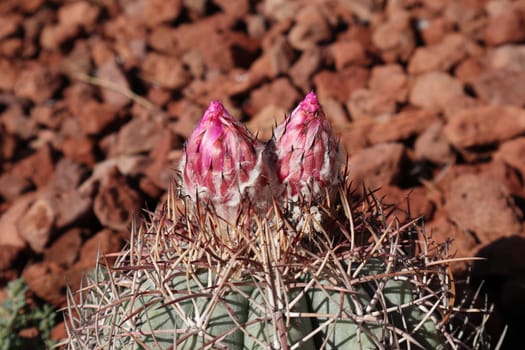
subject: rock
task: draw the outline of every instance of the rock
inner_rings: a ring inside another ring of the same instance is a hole
[[[0,59],[0,89],[7,91],[11,91],[14,87],[18,79],[19,71],[18,64],[6,59]]]
[[[449,23],[442,17],[436,17],[426,22],[423,28],[421,28],[420,32],[424,42],[428,45],[432,45],[437,44],[442,41],[446,34],[450,31],[451,27],[450,23]]]
[[[18,104],[12,105],[0,115],[0,120],[8,133],[15,135],[24,140],[28,140],[35,137],[36,125],[34,120],[27,117],[24,113],[22,106]]]
[[[51,152],[51,148],[49,145],[45,145],[31,155],[17,162],[13,167],[12,172],[18,175],[30,180],[39,188],[45,186],[49,181],[54,172],[54,161]]]
[[[252,91],[250,95],[250,106],[249,104],[250,114],[257,114],[266,106],[271,105],[283,108],[288,111],[291,111],[295,104],[299,101],[301,97],[294,87],[290,83],[288,79],[283,77],[284,78],[279,78]]]
[[[385,120],[376,120],[368,136],[369,141],[373,144],[405,140],[419,134],[425,130],[433,123],[439,120],[435,114],[426,110],[407,110],[409,111],[404,111]]]
[[[388,119],[396,112],[396,101],[391,98],[390,96],[376,93],[367,89],[358,89],[353,92],[346,104],[347,108],[350,113],[351,118],[355,121],[369,119]]]
[[[494,154],[494,159],[503,161],[507,164],[516,169],[520,172],[522,178],[525,178],[525,137],[519,137],[512,140],[502,143],[499,148]]]
[[[333,57],[336,69],[340,70],[348,66],[353,64],[360,65],[365,65],[368,61],[365,50],[363,46],[359,41],[355,40],[351,40],[349,41],[337,41],[333,43],[330,47],[330,51]]]
[[[285,108],[272,105],[268,105],[252,117],[246,124],[247,128],[253,133],[257,135],[258,139],[265,141],[271,139],[275,125],[277,125],[284,119],[286,115],[289,111]]]
[[[408,78],[402,67],[398,64],[388,64],[386,65],[379,65],[372,68],[369,84],[370,90],[379,95],[388,97],[398,102],[405,102],[408,95]]]
[[[445,208],[450,217],[462,230],[474,232],[481,243],[484,244],[488,243],[499,237],[513,235],[521,232],[522,228],[520,221],[521,219],[511,197],[503,185],[489,177],[481,175],[466,174],[460,176],[452,181],[449,186],[446,196]]]
[[[357,153],[368,145],[368,134],[373,125],[373,122],[367,119],[363,120],[354,121],[346,125],[342,129],[338,130],[341,135],[340,142],[346,151],[347,155],[352,155]]]
[[[408,72],[412,74],[418,74],[433,71],[437,71],[448,72],[453,66],[457,64],[466,57],[469,51],[474,51],[475,44],[463,35],[454,33],[446,36],[439,44],[417,48],[410,60],[408,67]]]
[[[149,157],[152,161],[145,171],[146,176],[158,187],[164,190],[168,190],[170,185],[175,177],[178,164],[183,151],[180,148],[180,140],[169,130],[167,130],[161,134],[161,137],[155,146],[149,153]],[[172,151],[178,148],[180,155],[179,159],[170,159],[169,157]]]
[[[131,155],[149,151],[157,144],[162,136],[162,131],[164,127],[159,123],[155,121],[142,119],[143,118],[134,118],[120,129],[118,134],[115,155]]]
[[[0,254],[0,271],[10,268],[16,259],[26,246],[26,242],[20,234],[16,224],[25,213],[26,213],[34,198],[34,193],[30,193],[15,199],[11,206],[0,216],[0,243],[0,249],[10,252],[5,254]]]
[[[96,72],[96,76],[100,79],[109,82],[114,86],[121,90],[120,92],[107,88],[102,88],[101,92],[104,102],[105,102],[118,108],[122,108],[130,102],[130,98],[121,92],[130,92],[130,87],[128,82],[122,71],[113,58],[99,65]]]
[[[427,72],[416,77],[410,92],[409,100],[412,105],[432,110],[443,110],[451,98],[464,95],[463,86],[460,81],[443,72]]]
[[[509,8],[497,15],[489,17],[488,21],[484,30],[484,37],[485,41],[488,45],[495,46],[510,43],[516,43],[525,40],[525,16],[519,13],[516,9],[509,6]]]
[[[402,224],[418,218],[424,218],[426,223],[432,216],[434,208],[431,202],[426,195],[426,190],[422,187],[418,187],[407,190],[403,190],[396,186],[388,185],[383,185],[374,195],[387,207],[392,205],[392,211],[388,218],[399,220]]]
[[[72,265],[78,258],[82,244],[82,237],[83,233],[81,229],[77,228],[73,228],[61,234],[58,238],[50,247],[45,249],[44,254],[44,260],[56,263],[60,266],[66,268]]]
[[[302,51],[310,48],[321,42],[329,39],[331,35],[331,32],[329,24],[321,9],[316,5],[308,5],[299,10],[295,16],[295,24],[291,29],[288,35],[288,39],[292,47]]]
[[[373,190],[386,185],[395,184],[400,173],[400,167],[404,154],[404,145],[397,143],[385,143],[372,146],[362,150],[350,156],[348,163],[349,165],[350,180],[352,181],[354,188],[361,190],[363,183],[368,188]]]
[[[51,99],[60,87],[61,81],[57,75],[39,63],[33,62],[25,65],[25,67],[21,70],[13,89],[16,95],[22,97],[26,98],[38,104],[47,100]]]
[[[118,231],[127,231],[133,215],[138,213],[141,204],[139,195],[128,184],[126,178],[118,173],[115,168],[101,184],[95,199],[93,208],[96,216],[102,225]]]
[[[303,51],[300,56],[298,60],[293,64],[288,73],[294,85],[300,87],[303,93],[305,94],[312,90],[312,77],[315,72],[317,72],[323,61],[323,55],[321,49],[316,46],[312,48],[304,51]]]
[[[118,252],[121,247],[121,241],[117,232],[112,231],[108,229],[103,229],[95,234],[95,235],[85,242],[80,251],[80,259],[77,265],[79,267],[94,267],[98,257],[106,254]]]
[[[483,106],[464,110],[455,115],[446,125],[444,131],[446,137],[455,147],[462,148],[492,144],[504,141],[521,134],[525,133],[525,110],[511,106]]]
[[[467,95],[460,95],[461,96],[452,97],[448,102],[444,108],[443,113],[444,116],[447,121],[453,118],[461,112],[465,110],[482,107],[486,105],[478,99],[471,97]]]
[[[392,15],[388,19],[377,27],[373,33],[372,40],[374,45],[380,52],[383,59],[387,62],[391,63],[397,61],[397,60],[406,61],[412,53],[415,46],[415,41],[410,22],[410,17],[407,12],[399,11]]]
[[[32,187],[31,182],[27,179],[11,172],[5,172],[0,175],[0,195],[4,200],[9,201],[14,200]]]
[[[47,188],[51,191],[59,193],[71,191],[77,189],[81,182],[86,176],[87,170],[77,162],[67,158],[62,158],[56,163],[55,171],[48,184]]]
[[[364,88],[368,80],[369,76],[368,70],[364,68],[355,66],[350,66],[337,72],[333,72],[326,70],[324,70],[316,74],[313,79],[319,98],[326,98],[331,97],[341,103],[345,103],[352,94],[355,91],[361,88]]]
[[[427,160],[439,165],[451,164],[456,159],[450,145],[443,132],[444,124],[440,121],[435,121],[425,129],[416,139],[414,146],[414,153],[417,160]]]
[[[82,130],[87,135],[95,135],[101,133],[118,120],[118,109],[114,106],[104,103],[100,103],[91,99],[81,104],[83,107],[78,115]]]
[[[57,214],[52,204],[48,199],[40,198],[35,201],[17,222],[17,228],[20,235],[29,245],[32,250],[37,253],[42,253],[50,238],[54,230],[54,226]]]
[[[46,302],[56,307],[62,307],[65,301],[66,279],[62,270],[56,263],[43,261],[43,262],[33,264],[26,267],[23,272],[22,276],[29,289],[37,296]]]
[[[124,2],[124,11],[127,16],[138,22],[144,23],[149,27],[154,27],[162,23],[175,21],[179,16],[182,10],[182,0],[134,0]]]
[[[474,79],[472,83],[474,89],[478,96],[488,104],[496,105],[513,105],[521,107],[521,106],[525,105],[525,69],[523,70],[517,71],[505,69],[498,69],[496,70],[490,70],[483,72]]]
[[[438,217],[430,221],[425,221],[425,230],[432,238],[435,242],[439,243],[450,242],[449,249],[449,253],[453,256],[458,258],[471,257],[475,255],[475,249],[480,245],[476,242],[476,238],[472,234],[465,230],[460,229],[459,227],[449,220],[448,220],[446,215],[439,215]],[[452,266],[455,271],[464,271],[467,267],[465,263],[457,263]]]
[[[155,53],[149,53],[142,64],[142,75],[145,80],[153,84],[157,84],[163,87],[171,89],[178,89],[184,87],[189,81],[191,77],[188,71],[183,66],[181,61],[175,57],[168,56]]]
[[[89,166],[93,166],[96,162],[95,154],[96,154],[94,142],[90,138],[86,137],[79,137],[77,138],[68,138],[63,141],[60,147],[60,149],[64,155],[72,160],[76,161],[82,164]]]
[[[189,138],[195,127],[205,111],[206,107],[202,107],[186,99],[185,100],[170,102],[168,105],[168,114],[178,120],[174,123],[172,123],[172,129],[177,135],[181,135],[185,139]]]
[[[492,50],[488,52],[487,59],[487,65],[489,70],[497,70],[501,69],[511,71],[525,71],[525,46],[521,45],[503,45]]]
[[[461,62],[456,68],[454,72],[456,77],[465,84],[472,84],[475,80],[482,72],[483,68],[482,64],[478,58],[469,57]]]
[[[349,124],[349,118],[345,110],[344,106],[333,98],[327,97],[329,98],[324,98],[320,99],[320,103],[324,111],[326,116],[332,125],[332,127],[336,130]]]

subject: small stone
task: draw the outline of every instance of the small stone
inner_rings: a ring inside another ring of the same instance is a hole
[[[95,198],[94,205],[94,212],[101,224],[111,229],[119,231],[124,231],[128,229],[132,216],[140,211],[140,198],[136,191],[129,187],[126,178],[118,173],[115,168],[109,175],[101,185]]]
[[[55,263],[66,268],[72,265],[78,258],[82,244],[82,231],[78,228],[73,228],[61,234],[59,238],[48,248],[44,252],[44,259]]]
[[[98,257],[105,254],[114,253],[119,251],[121,247],[121,241],[117,232],[112,231],[108,229],[103,229],[95,234],[95,235],[85,242],[80,251],[80,259],[78,265],[84,267],[95,266]]]
[[[438,71],[447,72],[452,67],[458,63],[468,55],[469,46],[475,45],[474,43],[464,36],[460,34],[450,34],[445,37],[441,43],[434,45],[417,48],[410,60],[408,68],[408,72],[412,74],[417,74],[432,71]]]
[[[128,82],[121,69],[116,63],[114,59],[110,59],[98,66],[96,74],[98,78],[109,82],[123,92],[130,91],[130,87]],[[111,89],[103,88],[101,92],[104,102],[105,102],[118,108],[122,108],[130,102],[130,98],[121,92],[118,92]]]
[[[472,82],[473,87],[479,97],[489,104],[524,106],[525,104],[525,69],[518,71],[503,69],[484,71]]]
[[[382,58],[387,62],[391,63],[398,60],[405,61],[410,57],[415,46],[414,34],[412,32],[410,21],[410,17],[407,12],[399,11],[385,22],[378,26],[373,33],[372,40],[376,48],[380,50]]]
[[[349,41],[337,41],[330,46],[330,50],[333,57],[335,65],[337,70],[340,70],[352,64],[363,65],[367,64],[367,59],[365,50],[363,46],[359,41],[355,40]]]
[[[136,21],[144,23],[150,27],[154,27],[162,23],[171,22],[176,21],[182,10],[182,0],[135,0],[133,1],[127,1],[124,6],[124,12],[128,16]]]
[[[55,220],[57,214],[51,203],[46,199],[40,198],[35,201],[24,214],[17,223],[17,228],[20,235],[29,245],[34,252],[38,253],[42,253],[50,238],[53,232]]]
[[[31,155],[17,162],[13,167],[12,172],[27,179],[29,179],[39,188],[45,186],[49,181],[54,172],[54,163],[51,148],[49,145],[45,145]]]
[[[6,59],[0,59],[0,89],[7,91],[11,91],[14,87],[18,79],[19,71],[18,65]]]
[[[152,161],[145,171],[146,176],[158,187],[164,190],[168,190],[171,182],[175,176],[175,170],[180,160],[173,160],[168,158],[173,149],[179,148],[182,157],[181,145],[179,139],[169,130],[162,133],[160,138],[156,145],[150,150],[149,157]]]
[[[421,29],[421,35],[424,41],[428,45],[432,45],[437,44],[442,41],[446,33],[450,31],[451,27],[449,23],[442,17],[437,17],[429,21],[425,28]]]
[[[96,135],[102,133],[105,129],[118,120],[118,109],[114,106],[104,103],[100,103],[91,99],[82,104],[83,107],[79,115],[81,127],[84,133],[88,135]]]
[[[495,16],[489,16],[489,18],[484,31],[484,37],[485,41],[488,45],[495,46],[510,43],[516,43],[525,40],[525,23],[524,16],[520,14],[517,10],[509,7],[510,8]]]
[[[402,67],[398,64],[388,64],[386,65],[379,65],[372,68],[369,84],[371,90],[379,95],[390,96],[397,102],[405,102],[408,95],[408,78]]]
[[[419,134],[428,128],[433,123],[439,120],[436,114],[433,113],[426,110],[407,110],[409,111],[404,111],[385,120],[376,120],[368,136],[369,141],[373,144],[406,140]]]
[[[368,134],[371,129],[373,125],[373,121],[367,119],[363,120],[352,121],[344,127],[337,131],[341,134],[340,142],[346,151],[347,155],[353,155],[357,153],[369,145],[368,140]]]
[[[65,301],[66,280],[63,271],[56,263],[44,261],[39,263],[29,265],[23,271],[22,276],[29,289],[37,296],[46,302],[57,307],[63,306]]]
[[[365,87],[369,77],[369,73],[368,70],[362,67],[354,66],[350,66],[337,72],[333,72],[326,70],[324,70],[316,74],[313,79],[319,98],[322,99],[332,97],[340,103],[345,103],[354,91]]]
[[[353,92],[346,104],[347,108],[350,113],[352,120],[377,119],[388,119],[396,112],[396,101],[387,95],[378,94],[366,89],[359,89]]]
[[[86,176],[87,170],[83,167],[79,163],[68,158],[65,157],[60,159],[57,163],[55,167],[55,171],[50,180],[47,187],[49,190],[60,193],[61,192],[67,192],[75,189],[79,186],[81,182]]]
[[[444,132],[448,140],[455,146],[459,148],[463,148],[493,144],[505,141],[521,134],[525,133],[525,110],[511,106],[483,106],[464,110],[452,117],[445,127]]]
[[[463,86],[460,81],[445,73],[441,72],[428,72],[416,77],[410,93],[409,100],[412,105],[432,110],[443,110],[451,98],[464,95]]]
[[[279,78],[252,91],[250,95],[250,109],[253,114],[259,113],[265,106],[270,105],[283,108],[286,110],[291,110],[294,105],[300,98],[300,96],[296,89],[291,85],[288,79],[283,77],[284,78]]]
[[[482,64],[478,58],[469,57],[461,62],[456,68],[454,72],[456,77],[460,80],[465,84],[470,84],[475,81],[475,80],[482,72],[483,68]]]
[[[131,155],[149,151],[158,143],[162,135],[163,126],[157,122],[149,120],[145,120],[140,118],[135,118],[120,128],[117,139],[116,152],[117,155]]]
[[[93,166],[96,162],[95,153],[95,147],[94,143],[90,138],[86,137],[80,137],[76,138],[69,138],[64,140],[61,145],[60,149],[65,156],[73,160],[85,165],[89,166]]]
[[[416,159],[421,160],[427,160],[439,165],[451,164],[455,158],[449,143],[445,136],[443,131],[444,125],[441,121],[435,121],[422,132],[417,138],[414,144],[414,151]]]
[[[359,151],[350,157],[348,163],[350,171],[350,179],[356,189],[361,189],[363,184],[368,188],[373,190],[383,186],[396,183],[400,173],[400,168],[404,155],[404,145],[397,143],[386,143],[375,145]]]
[[[22,236],[21,236],[17,227],[17,223],[28,210],[34,199],[34,193],[29,193],[15,199],[11,205],[0,217],[0,235],[0,246],[10,246],[15,247],[20,250],[25,249],[26,243]]]
[[[5,172],[0,175],[0,195],[4,200],[9,201],[13,200],[31,188],[32,184],[25,178],[15,174],[11,172]]]
[[[288,73],[293,83],[297,86],[301,88],[303,94],[305,94],[312,90],[312,78],[313,74],[317,71],[323,62],[323,55],[321,49],[316,46],[302,52],[298,60],[293,64]]]
[[[155,53],[149,53],[146,57],[141,67],[144,79],[150,83],[157,84],[163,87],[171,89],[178,89],[185,86],[189,81],[191,77],[189,73],[183,66],[181,61],[175,57],[167,56]]]
[[[274,127],[283,121],[288,111],[286,108],[273,105],[268,105],[252,117],[246,124],[247,128],[254,134],[257,135],[257,138],[264,141],[268,141],[272,136]]]
[[[13,88],[16,95],[26,98],[36,103],[40,103],[45,101],[51,99],[60,87],[61,81],[57,75],[38,63],[33,62],[27,65],[21,70],[16,83]]]
[[[396,186],[388,185],[383,185],[374,195],[386,206],[391,206],[396,209],[391,212],[391,217],[396,219],[403,223],[422,217],[427,222],[432,216],[434,209],[434,207],[429,199],[426,195],[426,190],[422,187],[417,187],[407,190],[403,190]]]
[[[312,47],[323,41],[329,40],[331,33],[329,24],[323,13],[319,7],[315,5],[310,5],[299,10],[295,17],[295,24],[290,31],[288,35],[288,39],[290,43],[294,48],[302,51]]]
[[[447,191],[445,208],[451,218],[462,230],[474,232],[481,243],[486,244],[493,241],[497,238],[504,236],[509,236],[520,233],[522,229],[520,221],[519,211],[514,204],[510,195],[503,185],[489,177],[481,175],[470,174],[466,174],[458,177],[451,182]]]
[[[525,178],[525,137],[518,137],[509,141],[502,143],[499,148],[494,154],[494,160],[503,160],[507,164],[516,169],[520,172],[522,178]]]

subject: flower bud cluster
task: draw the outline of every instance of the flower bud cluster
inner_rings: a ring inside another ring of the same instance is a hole
[[[231,116],[220,102],[212,101],[196,128],[188,139],[180,166],[182,177],[182,192],[196,202],[201,200],[212,205],[219,214],[229,221],[234,218],[243,200],[248,199],[254,208],[264,211],[270,206],[273,198],[287,202],[300,200],[311,201],[319,200],[331,188],[337,183],[339,166],[338,161],[338,145],[330,125],[321,107],[315,94],[311,91],[284,121],[275,128],[273,137],[268,143],[262,143],[237,120]]]

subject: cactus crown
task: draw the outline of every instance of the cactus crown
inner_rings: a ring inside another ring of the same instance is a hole
[[[220,104],[213,102],[188,142],[185,159],[181,167],[184,189],[188,195],[178,199],[172,187],[167,203],[150,215],[149,223],[142,227],[133,227],[131,245],[120,253],[113,269],[100,265],[76,297],[70,294],[68,313],[68,338],[64,343],[71,349],[107,348],[112,349],[345,349],[450,348],[477,349],[491,347],[483,328],[484,322],[477,324],[468,317],[474,312],[485,319],[489,313],[486,306],[476,309],[468,296],[457,299],[446,245],[435,244],[428,240],[420,223],[414,221],[403,225],[387,216],[372,192],[358,200],[353,197],[345,175],[324,183],[325,166],[332,174],[337,145],[315,96],[311,93],[279,128],[272,145],[281,163],[286,159],[280,151],[291,129],[303,145],[302,158],[313,157],[312,168],[287,178],[301,191],[316,182],[320,191],[314,197],[306,198],[307,191],[295,201],[282,204],[280,197],[269,201],[272,210],[260,211],[253,204],[255,194],[263,193],[255,182],[255,191],[239,198],[237,214],[234,219],[217,216],[217,206],[230,205],[229,199],[209,171],[221,169],[218,174],[233,171],[233,188],[244,182],[237,163],[225,158],[240,159],[239,151],[248,152],[246,169],[261,169],[269,175],[272,157],[264,158],[265,151],[242,126],[231,118]],[[191,196],[194,181],[198,192],[202,186],[211,196]],[[323,160],[307,152],[324,152]],[[305,124],[318,129],[314,136]],[[203,174],[188,174],[198,168]]]

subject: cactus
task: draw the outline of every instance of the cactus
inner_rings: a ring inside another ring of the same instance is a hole
[[[307,205],[312,200],[299,196],[297,202],[280,205],[279,198],[263,205],[274,208],[267,211],[252,210],[255,198],[239,197],[236,222],[217,215],[218,210],[229,211],[232,204],[216,185],[205,186],[211,174],[196,174],[183,179],[186,191],[196,178],[195,193],[204,187],[203,195],[192,196],[192,190],[179,199],[172,188],[167,202],[151,215],[146,225],[132,228],[132,237],[129,247],[122,251],[113,267],[99,265],[76,296],[70,291],[68,299],[67,321],[68,337],[62,344],[69,349],[307,349],[345,350],[350,349],[483,349],[491,346],[483,328],[489,312],[487,306],[476,310],[466,297],[457,302],[446,246],[428,241],[420,222],[402,224],[385,216],[380,204],[371,193],[360,199],[352,199],[349,182],[343,177],[329,181],[314,174],[296,189],[301,192],[312,178],[322,184],[317,188],[338,194],[333,197],[316,194],[317,206],[324,220],[313,225],[297,225],[295,219],[297,211],[306,208],[302,213],[306,220],[316,221]],[[249,147],[247,133],[240,140],[238,133],[243,128],[231,120],[207,121],[205,116],[188,142],[182,173],[200,165],[191,163],[190,154],[204,151],[193,144],[205,145],[215,135],[222,134],[222,144],[214,146],[223,155],[240,146],[250,153],[249,169],[254,169],[255,151]],[[315,163],[331,167],[336,145],[331,136],[322,136],[320,149],[328,155],[329,162]],[[483,322],[475,323],[470,317],[471,313],[479,315]],[[304,113],[304,103],[294,113]],[[212,207],[200,203],[212,199]],[[231,124],[236,131],[223,131]],[[210,168],[204,165],[200,171],[206,173]],[[209,161],[221,163],[218,157]],[[305,101],[314,101],[311,94]]]

